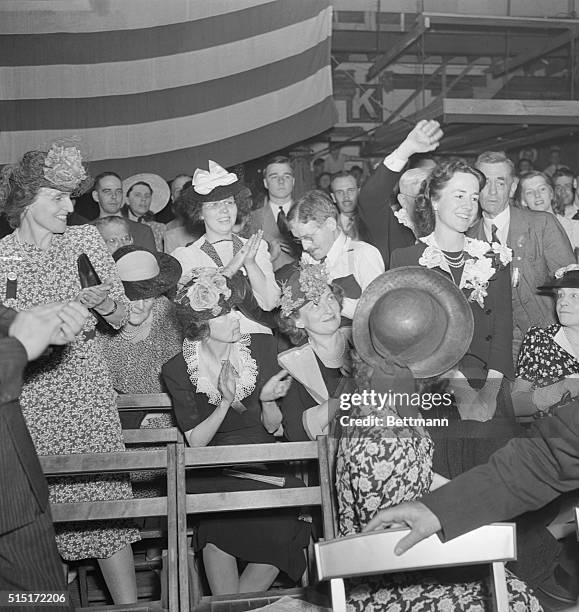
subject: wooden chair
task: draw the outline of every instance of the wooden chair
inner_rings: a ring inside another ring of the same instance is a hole
[[[47,456],[39,457],[46,477],[128,472],[142,470],[162,470],[166,472],[167,482],[167,495],[162,497],[135,499],[51,504],[51,510],[54,522],[87,521],[122,518],[167,517],[167,546],[166,561],[163,568],[162,593],[160,602],[142,603],[125,606],[93,606],[84,610],[168,610],[172,612],[179,612],[178,573],[177,495],[176,472],[180,433],[172,428],[168,430],[139,430],[126,436],[140,443],[144,441],[141,432],[147,432],[146,439],[153,433],[157,439],[164,437],[170,440],[164,447],[157,450],[126,451],[122,452]]]
[[[187,570],[188,554],[186,536],[186,516],[190,514],[200,514],[229,511],[236,511],[309,506],[321,506],[324,528],[330,530],[333,526],[330,501],[326,496],[329,490],[329,476],[327,446],[327,439],[320,437],[317,442],[303,442],[224,446],[179,449],[177,459],[177,502],[180,510],[178,521],[179,545],[179,585],[181,602],[188,602],[182,609],[193,610],[202,604],[208,604],[213,598],[202,596],[196,570],[189,555],[189,574]],[[319,467],[320,482],[327,484],[291,489],[277,489],[212,493],[187,494],[185,490],[185,470],[190,469],[198,469],[210,467],[244,465],[255,463],[285,463],[303,461],[316,461]],[[270,591],[263,595],[269,601],[273,595]],[[326,537],[331,537],[334,531],[326,531]]]

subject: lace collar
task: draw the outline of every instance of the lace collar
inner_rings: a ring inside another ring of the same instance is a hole
[[[257,364],[250,351],[251,339],[249,334],[244,334],[238,342],[232,348],[232,353],[236,352],[238,359],[238,377],[236,381],[236,390],[234,402],[238,402],[250,395],[255,389],[258,370]],[[219,405],[221,398],[221,394],[215,385],[202,369],[200,374],[199,351],[202,342],[185,339],[183,343],[183,354],[187,367],[190,379],[197,392],[206,394],[213,405]]]

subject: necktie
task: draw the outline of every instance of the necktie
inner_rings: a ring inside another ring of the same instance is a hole
[[[281,205],[280,205],[276,223],[277,223],[278,230],[282,239],[281,250],[290,256],[296,259],[300,257],[302,252],[301,245],[295,239],[289,227],[286,215]]]
[[[498,229],[496,225],[492,223],[491,230],[491,244],[497,242],[495,243],[501,244],[501,243],[498,237]]]

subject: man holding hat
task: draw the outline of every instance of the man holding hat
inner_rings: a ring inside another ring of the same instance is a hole
[[[123,193],[122,182],[120,176],[114,172],[108,172],[100,173],[95,179],[92,194],[93,199],[99,206],[99,218],[110,216],[121,216],[121,208],[123,201]],[[156,250],[155,240],[151,228],[146,225],[127,219],[129,226],[129,231],[135,245],[143,247],[152,250]]]

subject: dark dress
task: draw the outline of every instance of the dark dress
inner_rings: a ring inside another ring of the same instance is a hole
[[[283,425],[285,438],[289,441],[306,441],[314,438],[308,434],[303,422],[303,415],[306,410],[317,405],[316,401],[303,385],[294,378],[288,392],[281,402],[281,408],[283,415]],[[339,383],[342,379],[342,375],[339,368],[330,368],[324,365],[316,355],[315,357],[324,383],[330,396],[332,396]]]
[[[246,562],[270,564],[277,567],[296,582],[306,569],[303,548],[309,544],[310,528],[308,523],[298,519],[295,510],[274,510],[268,511],[224,513],[200,517],[193,545],[197,553],[208,543],[212,543],[222,550]],[[274,338],[263,334],[252,334],[250,351],[258,366],[258,373],[254,391],[242,401],[245,412],[230,408],[210,445],[258,444],[275,442],[275,438],[265,430],[261,422],[261,405],[259,401],[259,394],[264,384],[278,371]],[[197,392],[190,379],[187,365],[181,352],[163,366],[162,375],[172,399],[178,426],[184,433],[207,419],[216,407],[209,402],[206,394]],[[196,493],[222,491],[258,490],[276,488],[264,483],[224,476],[220,470],[196,471],[187,475],[187,493]],[[304,486],[299,479],[284,474],[287,489]]]
[[[492,453],[517,435],[523,435],[522,431],[516,426],[507,381],[514,378],[512,359],[512,316],[510,274],[508,267],[499,270],[489,281],[483,309],[477,302],[470,302],[474,320],[474,332],[470,347],[458,366],[468,379],[473,388],[482,388],[490,368],[505,375],[497,399],[497,410],[493,419],[485,423],[467,420],[460,420],[456,406],[446,407],[434,407],[425,416],[431,418],[449,418],[449,427],[428,429],[435,442],[434,471],[450,479],[475,466],[486,462]],[[391,268],[420,265],[419,260],[426,248],[426,244],[422,243],[394,251],[391,260]],[[455,278],[436,266],[433,271],[445,275],[456,283],[459,279],[459,274]],[[469,296],[469,289],[464,294]]]

